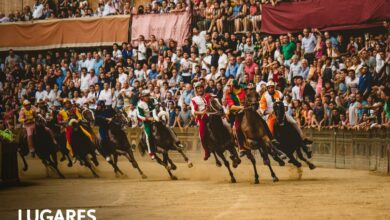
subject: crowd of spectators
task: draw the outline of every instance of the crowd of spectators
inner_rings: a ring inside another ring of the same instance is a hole
[[[389,22],[384,22],[384,28],[378,28],[375,32],[353,35],[342,33],[321,32],[316,29],[304,29],[301,33],[281,35],[276,37],[246,30],[245,34],[230,32],[214,17],[207,21],[207,16],[194,24],[191,37],[185,40],[184,45],[179,45],[173,40],[158,39],[154,36],[141,36],[132,43],[124,42],[119,45],[115,44],[110,48],[71,49],[29,52],[16,52],[12,50],[0,59],[0,112],[5,126],[14,126],[17,119],[17,113],[23,100],[28,99],[36,105],[44,104],[51,108],[60,108],[63,98],[70,98],[77,105],[95,109],[97,100],[105,100],[106,105],[119,109],[125,109],[131,119],[133,126],[137,126],[135,111],[141,89],[149,89],[152,97],[159,101],[162,107],[169,115],[169,127],[186,127],[195,125],[189,110],[191,99],[194,95],[193,82],[202,81],[207,92],[215,94],[224,105],[224,97],[231,88],[227,85],[228,79],[236,79],[242,86],[255,91],[260,97],[266,90],[266,84],[270,79],[277,84],[277,89],[284,94],[284,102],[289,114],[295,118],[301,127],[364,129],[390,127],[390,45]],[[206,0],[205,6],[212,4],[214,9],[228,2],[223,0],[220,4]],[[237,23],[237,27],[243,28],[244,18]],[[200,8],[204,2],[195,5]],[[244,1],[237,0],[238,5]],[[233,8],[232,12],[238,11]]]
[[[152,0],[150,4],[145,5],[141,5],[136,8],[132,6],[132,0],[99,0],[96,9],[93,9],[88,0],[35,0],[34,5],[28,5],[24,6],[22,11],[17,10],[6,15],[0,11],[0,23],[49,19],[54,19],[102,16],[117,15],[144,14],[157,13],[168,13],[188,11],[192,6],[201,20],[206,20],[206,25],[216,26],[222,29],[224,24],[230,22],[234,22],[238,30],[241,25],[244,32],[252,25],[254,31],[258,32],[261,19],[261,4],[270,4],[275,5],[283,0],[227,0],[215,1],[213,4],[211,0],[202,1],[204,0]]]

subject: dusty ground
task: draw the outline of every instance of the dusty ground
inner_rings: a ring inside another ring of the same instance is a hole
[[[139,162],[148,179],[144,180],[130,166],[126,161],[121,161],[120,166],[127,176],[116,178],[109,166],[103,160],[99,169],[100,179],[91,178],[90,173],[83,168],[67,168],[61,164],[61,168],[68,179],[64,180],[56,179],[53,173],[51,178],[46,178],[45,171],[39,161],[30,159],[30,170],[21,177],[23,182],[22,187],[2,188],[0,192],[0,215],[2,220],[17,219],[17,209],[41,209],[46,208],[53,209],[84,208],[97,209],[97,219],[258,219],[390,219],[390,177],[377,175],[366,171],[328,169],[318,168],[312,172],[304,167],[303,180],[297,180],[289,168],[275,166],[275,171],[281,181],[277,183],[272,182],[267,167],[258,165],[260,173],[260,185],[254,185],[252,170],[250,164],[244,164],[234,170],[238,183],[231,185],[226,168],[216,168],[212,160],[205,162],[198,160],[194,161],[194,167],[190,169],[183,163],[178,163],[178,170],[174,172],[180,180],[171,181],[163,168],[143,157]]]

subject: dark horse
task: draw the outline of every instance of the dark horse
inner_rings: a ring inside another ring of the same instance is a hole
[[[210,100],[210,104],[208,112],[208,120],[206,124],[205,135],[205,145],[207,146],[211,153],[213,153],[217,163],[217,166],[221,166],[218,157],[223,161],[225,166],[228,170],[231,178],[231,182],[234,183],[236,182],[233,172],[231,170],[230,165],[224,154],[225,151],[229,151],[231,155],[230,158],[233,163],[233,167],[236,168],[241,162],[236,151],[234,139],[231,131],[228,126],[223,123],[222,116],[225,114],[222,107],[217,98],[213,98]]]
[[[170,158],[168,154],[169,150],[174,150],[179,152],[187,163],[190,169],[193,165],[192,163],[185,154],[183,150],[183,146],[182,145],[177,137],[176,133],[170,128],[166,126],[160,121],[153,122],[152,133],[154,141],[157,148],[157,153],[162,154],[163,158],[162,159],[156,155],[156,162],[165,167],[170,176],[171,180],[177,180],[177,177],[172,174],[171,170],[176,170],[177,168],[176,166]],[[146,136],[143,131],[139,145],[139,149],[142,156],[147,152]]]
[[[304,157],[301,150],[303,150],[307,156],[311,155],[307,147],[298,132],[291,123],[287,121],[285,113],[285,108],[283,102],[278,101],[273,104],[273,109],[276,116],[276,122],[274,126],[275,137],[280,143],[280,149],[286,154],[289,159],[289,163],[291,163],[297,167],[297,168],[301,168],[301,163],[295,159],[294,154],[295,151],[299,159],[303,161],[308,165],[310,169],[315,169],[315,165],[313,164]]]
[[[83,128],[78,120],[74,119],[71,119],[69,123],[72,128],[72,130],[70,140],[71,148],[72,146],[74,156],[79,160],[81,165],[83,165],[90,169],[94,177],[99,177],[97,174],[93,169],[91,161],[92,161],[95,166],[99,165],[96,155],[95,151],[97,146],[96,145],[82,130]],[[91,158],[88,157],[90,156]]]
[[[242,117],[241,128],[245,139],[244,144],[245,148],[247,148],[246,155],[253,165],[255,173],[255,183],[259,183],[259,175],[258,175],[255,163],[255,159],[250,150],[259,150],[261,156],[265,165],[267,165],[271,173],[274,182],[280,181],[276,175],[273,170],[269,159],[268,154],[272,155],[275,160],[281,165],[284,166],[284,161],[278,157],[275,147],[273,146],[268,134],[267,129],[267,125],[260,115],[259,115],[254,106],[258,103],[256,99],[252,94],[248,93],[244,105],[244,109],[237,114],[243,114],[237,117]]]
[[[128,124],[128,120],[122,111],[117,111],[109,124],[109,139],[110,139],[108,144],[100,143],[99,148],[106,147],[110,148],[105,150],[109,155],[112,159],[108,162],[113,166],[115,173],[119,173],[123,175],[122,171],[121,171],[117,165],[118,160],[118,156],[125,156],[129,161],[135,169],[137,169],[142,178],[147,178],[147,177],[140,168],[135,158],[133,153],[132,148],[127,137],[125,130]],[[102,152],[101,149],[98,151]]]
[[[58,167],[57,154],[58,147],[51,137],[53,136],[54,138],[54,134],[49,133],[52,132],[47,126],[46,128],[46,120],[40,115],[39,114],[36,118],[36,127],[33,134],[33,142],[36,154],[41,160],[43,164],[47,167],[54,169],[56,171],[60,178],[65,178],[63,174],[59,171]]]
[[[69,150],[66,147],[66,141],[67,143],[65,132],[61,125],[57,124],[57,119],[58,111],[54,110],[49,110],[48,115],[46,118],[47,124],[47,125],[53,132],[56,140],[58,144],[58,150],[61,154],[62,156],[60,159],[61,162],[67,160],[68,160],[68,164],[66,165],[69,167],[73,167],[73,163],[69,154]]]

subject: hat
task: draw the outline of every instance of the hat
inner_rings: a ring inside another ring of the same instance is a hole
[[[275,83],[271,80],[269,81],[268,81],[266,85],[267,87],[271,86],[275,86]]]
[[[148,90],[143,90],[140,95],[142,97],[149,96],[150,95],[150,91]]]
[[[195,90],[197,87],[201,87],[202,85],[202,83],[200,82],[196,82],[195,84],[194,82],[194,86]]]
[[[30,101],[28,100],[24,100],[23,103],[23,105],[30,105]]]
[[[64,104],[69,102],[70,104],[71,102],[71,100],[67,98],[64,98],[63,101]]]

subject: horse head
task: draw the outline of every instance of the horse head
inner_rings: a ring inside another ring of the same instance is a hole
[[[285,110],[284,105],[282,101],[276,101],[275,103],[274,101],[273,109],[276,116],[276,123],[281,126],[284,126],[285,120]]]
[[[81,112],[83,119],[83,120],[88,121],[86,122],[90,123],[95,121],[95,117],[93,111],[87,108],[83,108],[82,113]]]
[[[245,109],[249,109],[257,111],[255,107],[257,103],[258,105],[258,96],[257,98],[256,94],[251,93],[247,93],[245,98],[245,102],[244,103]]]
[[[214,115],[218,115],[222,116],[224,114],[224,110],[223,107],[217,98],[213,97],[210,100],[210,105],[208,107],[210,112],[208,112]]]
[[[76,131],[79,129],[79,125],[80,125],[77,119],[71,119],[69,122],[69,124],[75,132]]]
[[[35,118],[35,122],[37,127],[43,126],[44,127],[46,126],[47,122],[47,121],[41,114],[37,114]]]
[[[125,112],[122,110],[116,110],[115,114],[112,121],[111,122],[111,123],[115,123],[121,126],[122,130],[126,129],[126,126],[129,124],[129,120],[128,120],[126,112]]]

